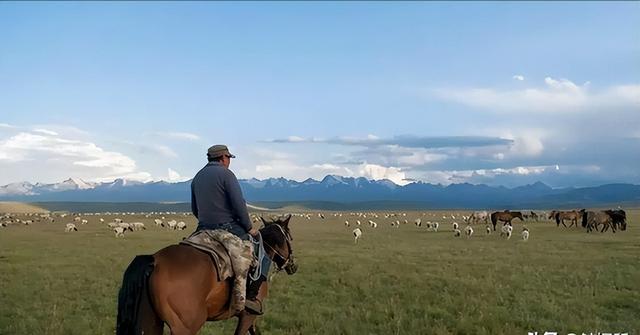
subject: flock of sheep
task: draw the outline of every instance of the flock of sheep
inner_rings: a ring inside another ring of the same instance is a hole
[[[438,232],[440,226],[439,217],[441,216],[443,221],[453,220],[457,220],[467,225],[462,231],[460,228],[460,223],[454,221],[450,224],[455,237],[460,237],[464,234],[467,238],[471,238],[474,233],[474,229],[472,225],[482,223],[486,224],[485,231],[487,235],[491,235],[492,231],[489,225],[489,213],[486,211],[476,211],[468,215],[459,213],[423,213],[411,222],[417,227],[426,227],[427,231]],[[333,216],[339,218],[347,215],[347,220],[344,220],[345,227],[356,226],[352,231],[356,245],[363,234],[363,224],[367,225],[371,228],[377,228],[379,223],[374,220],[387,222],[390,227],[398,228],[404,224],[409,224],[409,219],[407,219],[407,213],[393,213],[359,212],[343,213],[335,212]],[[293,215],[309,220],[315,217],[322,220],[326,218],[327,214],[323,213],[293,213]],[[513,234],[513,226],[509,224],[504,224],[501,229],[500,236],[510,240]],[[528,241],[530,234],[529,229],[523,225],[521,232],[521,237],[523,241]],[[540,215],[526,215],[527,219],[538,221]]]
[[[100,216],[97,220],[99,224],[103,225],[114,233],[115,237],[124,237],[127,231],[137,231],[146,230],[147,228],[143,222],[125,222],[120,218],[115,218],[110,222],[106,222],[103,216],[120,216],[125,217],[131,215],[144,215],[145,219],[154,216],[161,216],[152,220],[156,226],[165,227],[171,230],[183,230],[187,229],[187,224],[183,221],[178,221],[174,219],[166,220],[164,215],[177,215],[188,216],[192,214],[188,213],[164,212],[140,213],[130,213],[75,213],[71,214],[67,213],[28,213],[19,215],[17,214],[7,213],[0,215],[0,223],[2,227],[19,224],[24,225],[29,225],[37,222],[50,223],[54,223],[62,221],[72,221],[65,224],[64,232],[75,232],[79,231],[78,226],[89,224],[91,218]]]

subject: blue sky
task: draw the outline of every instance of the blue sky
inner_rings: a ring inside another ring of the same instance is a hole
[[[613,182],[640,183],[640,2],[445,3],[416,2],[290,3],[133,2],[111,3],[83,3],[0,3],[0,184],[21,181],[53,182],[72,177],[101,181],[121,177],[148,180],[181,180],[191,178],[204,163],[207,146],[226,142],[238,157],[230,167],[241,178],[285,177],[300,180],[332,174],[386,178],[402,183],[417,180],[436,183],[469,182],[513,186],[540,180],[554,186],[582,186]]]

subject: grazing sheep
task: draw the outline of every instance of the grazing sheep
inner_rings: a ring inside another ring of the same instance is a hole
[[[509,240],[512,234],[513,227],[510,225],[506,224],[502,227],[500,236],[506,236],[507,240],[508,238]]]
[[[377,223],[371,220],[368,220],[368,222],[372,228],[377,228]]]
[[[115,227],[113,230],[115,234],[115,237],[124,237],[124,235],[125,229],[122,227]]]
[[[124,221],[122,219],[116,218],[115,217],[114,222],[118,223],[122,223]]]
[[[474,231],[472,227],[471,226],[467,226],[465,229],[465,232],[468,238],[470,238],[473,234]]]
[[[356,220],[357,225],[360,226],[361,225],[361,221],[360,220]]]
[[[164,226],[163,223],[163,221],[159,219],[154,219],[154,223],[157,225]]]
[[[131,224],[123,222],[119,223],[118,222],[118,227],[120,227],[124,229],[125,230],[129,229],[127,230],[133,231],[133,229],[131,225]]]
[[[348,220],[345,220],[345,223],[344,223],[346,227],[349,227],[350,224]]]
[[[87,224],[88,222],[88,220],[84,219],[82,219],[81,222],[81,224]]]
[[[357,243],[359,238],[360,238],[362,234],[362,230],[359,228],[355,228],[353,231],[354,239],[354,243]]]
[[[111,222],[106,225],[110,228],[115,228],[119,226],[119,223],[113,222]]]
[[[527,241],[529,237],[529,230],[525,227],[522,228],[522,233],[521,233],[523,241]]]
[[[487,225],[486,228],[486,234],[489,235],[490,235],[492,230],[491,231],[491,227]]]
[[[452,224],[453,228],[453,230],[458,230],[459,228],[459,224],[457,222],[453,222]]]
[[[170,229],[176,230],[174,229],[176,229],[177,221],[175,220],[171,220],[167,222],[169,230]]]
[[[65,232],[78,231],[77,226],[76,228],[75,224],[71,223],[67,223],[66,225]]]
[[[461,235],[461,231],[458,229],[454,229],[454,237],[460,237]]]
[[[134,222],[130,224],[134,231],[135,230],[146,230],[144,223],[140,222]]]
[[[76,222],[80,222],[81,221],[81,217],[75,217],[74,220]]]
[[[186,223],[182,221],[181,221],[176,224],[176,229],[181,230],[185,230],[187,227]]]
[[[439,223],[438,222],[434,222],[432,225],[433,231],[436,232],[437,232],[439,227]]]
[[[102,223],[104,223],[105,220],[102,218],[101,218],[98,220]]]
[[[421,227],[422,223],[421,219],[419,218],[414,221],[414,222],[417,227]]]

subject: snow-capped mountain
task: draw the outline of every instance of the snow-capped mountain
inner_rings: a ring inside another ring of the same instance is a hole
[[[402,186],[396,184],[389,180],[371,180],[361,177],[345,177],[334,175],[327,175],[322,180],[308,179],[302,182],[281,178],[272,178],[261,180],[255,178],[238,180],[248,202],[316,202],[350,204],[367,203],[383,207],[390,203],[423,208],[541,208],[568,206],[575,208],[583,208],[592,205],[622,202],[640,203],[640,186],[627,184],[612,184],[586,188],[576,188],[554,189],[540,182],[509,189],[502,186],[475,185],[466,183],[443,186],[419,182],[415,182]],[[146,183],[123,179],[117,179],[111,182],[94,183],[75,178],[70,178],[59,183],[49,184],[22,182],[0,186],[0,202],[9,200],[31,202],[55,201],[76,202],[190,202],[190,181],[173,183],[163,181]]]

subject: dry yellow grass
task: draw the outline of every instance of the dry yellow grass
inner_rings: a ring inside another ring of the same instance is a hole
[[[40,207],[31,204],[16,202],[0,202],[0,213],[45,213],[49,212],[49,211]]]

